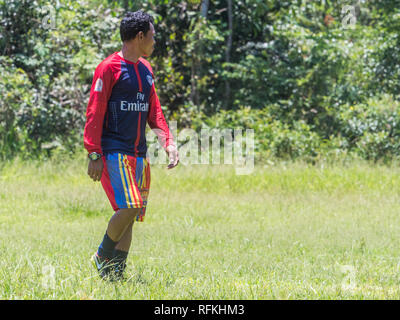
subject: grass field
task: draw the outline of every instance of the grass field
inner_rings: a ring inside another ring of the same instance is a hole
[[[101,240],[112,211],[101,185],[92,181],[87,175],[87,161],[82,153],[72,160],[61,160],[43,163],[15,161],[1,164],[0,187],[0,299],[400,299],[400,201],[400,171],[397,167],[371,166],[358,163],[325,167],[297,164],[256,167],[254,173],[248,176],[237,176],[232,166],[182,166],[170,171],[160,167],[152,167],[152,183],[145,223],[135,223],[133,245],[129,254],[127,274],[130,280],[123,284],[106,283],[99,279],[89,260]]]

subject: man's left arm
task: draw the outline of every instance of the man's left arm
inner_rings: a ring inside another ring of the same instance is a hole
[[[164,149],[167,153],[169,158],[169,162],[168,169],[175,167],[179,162],[179,156],[177,148],[173,140],[173,137],[169,129],[162,111],[159,99],[157,94],[155,88],[154,82],[153,82],[150,95],[149,104],[149,112],[148,116],[147,121],[151,129],[155,132],[158,137],[159,142]]]

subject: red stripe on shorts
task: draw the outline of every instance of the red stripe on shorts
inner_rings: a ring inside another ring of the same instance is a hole
[[[107,164],[105,158],[105,156],[102,157],[103,165],[103,170],[101,179],[101,183],[111,204],[114,211],[116,211],[119,209],[115,199],[115,196],[113,188],[111,184],[109,173],[107,168]]]

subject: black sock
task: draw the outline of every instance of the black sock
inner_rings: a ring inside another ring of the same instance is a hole
[[[116,249],[114,249],[113,256],[113,260],[117,263],[125,263],[126,260],[128,255],[128,252]]]
[[[98,255],[101,257],[106,258],[111,260],[113,257],[113,253],[114,249],[118,242],[114,242],[107,234],[107,231],[104,236],[103,240],[98,249]]]

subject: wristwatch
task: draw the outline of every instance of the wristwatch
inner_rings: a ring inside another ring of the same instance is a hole
[[[101,154],[96,152],[91,152],[93,153],[88,154],[88,158],[91,160],[97,160],[101,158],[102,156]]]

